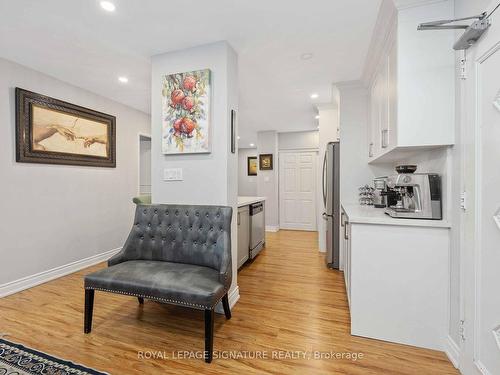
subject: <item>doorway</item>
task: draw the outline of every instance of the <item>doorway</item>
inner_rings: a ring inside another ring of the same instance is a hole
[[[285,152],[280,152],[279,161],[279,193],[280,229],[315,231],[317,230],[316,210],[316,174],[317,152],[301,151],[287,151]]]
[[[465,182],[470,204],[464,212],[465,243],[461,254],[464,273],[462,285],[463,312],[462,319],[463,323],[460,368],[464,374],[500,374],[500,300],[498,296],[500,253],[499,249],[500,237],[500,196],[498,192],[500,177],[498,170],[500,135],[500,72],[498,68],[500,64],[500,10],[490,16],[491,27],[481,40],[467,51],[468,69],[471,73],[464,85],[466,97],[464,115],[466,130],[471,129],[465,146],[467,161],[464,165]],[[490,12],[498,1],[489,7]]]
[[[139,195],[151,195],[151,136],[142,134],[139,134],[139,174],[138,191]]]

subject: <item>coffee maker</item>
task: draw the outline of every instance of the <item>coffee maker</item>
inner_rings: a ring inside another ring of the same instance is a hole
[[[400,174],[389,176],[386,181],[388,190],[394,192],[397,201],[387,205],[385,213],[394,218],[429,219],[438,220],[442,220],[442,201],[441,178],[438,174],[426,174],[400,173]]]
[[[396,193],[392,190],[387,188],[387,176],[383,177],[376,177],[374,180],[374,186],[373,201],[374,207],[379,208],[385,208],[392,205],[396,204]]]

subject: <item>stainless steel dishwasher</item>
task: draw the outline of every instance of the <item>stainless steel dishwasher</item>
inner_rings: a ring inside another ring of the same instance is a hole
[[[264,246],[265,242],[265,225],[264,202],[259,202],[250,205],[250,251],[249,255],[251,259],[255,258]]]

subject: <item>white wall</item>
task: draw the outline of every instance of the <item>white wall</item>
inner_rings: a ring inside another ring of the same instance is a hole
[[[235,213],[237,207],[238,155],[230,153],[230,109],[237,110],[238,100],[237,71],[237,55],[225,41],[174,52],[153,56],[152,61],[152,114],[151,118],[152,140],[152,199],[154,203],[200,204],[232,206]],[[212,152],[205,154],[163,155],[161,151],[162,125],[161,89],[163,76],[174,73],[198,70],[207,68],[211,70],[212,96],[211,100]],[[236,288],[236,260],[237,238],[235,214],[233,213],[232,233],[233,283],[229,294]],[[181,168],[183,172],[183,181],[163,182],[163,172],[164,168]]]
[[[319,145],[319,131],[315,130],[313,131],[308,131],[286,132],[278,133],[278,144],[279,150],[290,150],[313,149],[318,149]]]
[[[240,148],[238,151],[238,196],[257,196],[257,176],[248,176],[247,165],[247,157],[257,157],[257,149],[253,148]],[[256,172],[259,173],[259,171]]]
[[[369,143],[367,142],[368,116],[368,93],[367,89],[354,87],[350,88],[340,88],[340,104],[339,108],[340,122],[340,137],[341,143],[340,147],[341,169],[340,180],[341,178],[341,200],[342,204],[359,204],[359,192],[358,188],[367,184],[372,185],[374,177],[380,174],[384,175],[386,171],[382,168],[377,166],[371,166],[367,163],[368,159],[367,152],[365,152],[365,145]]]
[[[1,206],[3,214],[0,219],[1,261],[0,285],[114,249],[122,246],[132,225],[135,206],[131,200],[138,190],[138,132],[148,133],[151,120],[148,115],[12,62],[0,59],[0,138],[2,142],[0,149],[0,173],[2,181],[0,185]],[[16,163],[15,158],[15,95],[14,90],[16,86],[82,106],[116,116],[117,146],[117,168],[108,168]]]
[[[266,131],[257,133],[257,151],[258,155],[263,154],[273,154],[273,170],[263,171],[259,169],[257,179],[257,195],[260,196],[266,197],[265,210],[266,227],[279,228],[279,211],[278,168],[279,164],[278,143],[278,134],[274,131]]]

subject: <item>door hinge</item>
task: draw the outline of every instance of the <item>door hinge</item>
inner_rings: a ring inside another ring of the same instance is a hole
[[[467,209],[467,194],[464,190],[460,195],[460,208],[464,211],[468,210]]]
[[[465,329],[465,320],[460,320],[459,334],[462,342],[466,340]]]
[[[460,58],[460,79],[463,80],[467,80],[467,63],[466,50],[463,50],[462,56]]]

